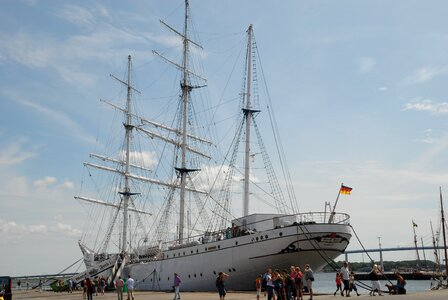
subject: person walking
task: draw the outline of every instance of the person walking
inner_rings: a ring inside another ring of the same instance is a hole
[[[42,281],[40,278],[38,286],[39,288],[39,292],[41,293],[43,289],[43,286]]]
[[[174,273],[174,280],[173,285],[175,293],[174,296],[173,300],[180,299],[181,299],[180,292],[180,288],[181,280],[177,273]]]
[[[104,295],[105,293],[106,284],[106,280],[104,276],[102,276],[100,281],[101,287],[101,294]]]
[[[371,280],[372,285],[372,289],[369,294],[371,296],[375,296],[375,292],[378,292],[378,295],[382,296],[381,288],[379,280],[381,276],[382,275],[380,270],[376,264],[374,264],[372,269],[370,273],[369,272],[369,276]]]
[[[336,279],[335,277],[336,288],[337,288],[335,292],[334,291],[334,296],[336,296],[336,293],[339,291],[341,294],[341,296],[345,296],[343,295],[342,284],[342,280],[339,272],[336,272]]]
[[[306,282],[310,297],[309,299],[312,300],[313,298],[312,282],[314,281],[314,275],[312,270],[308,264],[306,264],[305,267],[304,274],[304,278]]]
[[[355,273],[352,271],[351,270],[350,277],[350,293],[353,289],[356,292],[357,296],[361,296],[360,295],[358,292],[358,291],[355,281]]]
[[[263,275],[261,274],[259,274],[255,280],[256,292],[256,294],[257,300],[259,300],[261,295],[262,284],[263,280]]]
[[[85,282],[85,286],[87,291],[87,300],[92,300],[93,298],[93,294],[95,291],[95,286],[93,282],[90,278],[86,278]]]
[[[229,277],[229,275],[223,272],[219,272],[218,276],[216,280],[216,285],[220,298],[220,300],[224,300],[226,295],[225,285],[224,282],[227,277]]]
[[[344,261],[340,271],[341,276],[343,281],[345,294],[346,297],[350,297],[350,272],[348,266],[348,262],[346,261]]]
[[[133,293],[134,289],[134,285],[135,281],[134,280],[131,276],[130,273],[126,282],[127,292],[127,299],[130,300],[134,300],[134,296]]]
[[[115,283],[116,290],[117,292],[118,300],[123,300],[123,292],[124,282],[120,275],[118,279]]]

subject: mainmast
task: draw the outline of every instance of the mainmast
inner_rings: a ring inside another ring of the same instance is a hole
[[[188,53],[189,47],[187,33],[188,35],[188,0],[185,0],[185,13],[183,39],[183,43],[182,80],[181,84],[182,92],[182,102],[183,106],[182,113],[182,129],[181,160],[181,168],[177,169],[180,174],[181,179],[180,198],[179,223],[179,231],[178,235],[179,243],[183,243],[185,218],[185,197],[186,179],[188,171],[186,167],[187,143],[187,135],[188,113],[188,104],[191,88],[189,83],[188,70]]]
[[[252,69],[252,51],[253,27],[251,23],[247,31],[248,35],[247,54],[246,52],[247,66],[246,95],[246,106],[242,109],[245,116],[245,158],[244,181],[243,204],[243,216],[247,216],[249,213],[249,196],[250,192],[249,188],[250,178],[250,159],[251,151],[250,147],[251,125],[254,113],[260,112],[252,109],[251,97]]]

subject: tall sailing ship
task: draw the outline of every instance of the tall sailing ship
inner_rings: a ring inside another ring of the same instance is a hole
[[[218,143],[213,141],[214,132],[209,130],[214,121],[203,116],[211,109],[197,110],[195,93],[205,87],[206,80],[195,71],[190,59],[191,47],[202,48],[189,37],[190,24],[189,3],[185,1],[184,29],[180,32],[163,21],[161,23],[182,39],[182,61],[178,63],[154,51],[161,60],[180,70],[180,93],[169,124],[144,118],[136,113],[133,95],[140,93],[132,84],[132,60],[128,57],[127,78],[123,80],[113,76],[127,90],[125,107],[105,101],[123,117],[124,141],[114,155],[90,154],[91,161],[85,163],[90,179],[105,178],[93,172],[103,172],[110,183],[106,189],[98,185],[87,192],[100,191],[105,196],[112,196],[111,200],[81,195],[74,198],[89,204],[90,222],[89,228],[97,229],[97,236],[84,236],[95,240],[95,244],[89,246],[81,239],[79,245],[83,253],[86,270],[73,278],[77,283],[87,277],[106,276],[111,283],[119,276],[131,275],[136,280],[136,290],[171,290],[174,271],[182,277],[182,290],[214,290],[217,274],[222,271],[230,275],[226,283],[228,289],[241,290],[253,289],[253,279],[268,267],[283,269],[293,265],[302,266],[307,263],[317,271],[344,252],[351,238],[349,216],[343,213],[329,212],[299,213],[279,136],[275,136],[272,142],[279,151],[280,164],[285,183],[281,184],[261,136],[261,128],[257,122],[261,109],[258,84],[257,51],[252,24],[247,31],[243,85],[235,136],[227,153],[220,162],[211,155],[221,153]],[[237,195],[242,198],[242,216],[235,216],[232,202]],[[273,114],[268,111],[274,133],[278,132]],[[134,141],[138,137],[150,139],[146,145]],[[196,124],[198,120],[206,121],[205,125]],[[290,202],[285,200],[285,188]]]

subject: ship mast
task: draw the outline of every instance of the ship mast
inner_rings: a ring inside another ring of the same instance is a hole
[[[129,54],[128,59],[128,63],[127,90],[126,113],[126,123],[124,124],[125,130],[125,161],[124,184],[124,192],[120,192],[123,196],[123,222],[122,243],[122,247],[121,252],[126,252],[128,224],[128,212],[130,196],[131,196],[129,184],[129,180],[128,173],[129,175],[130,153],[130,147],[131,133],[133,129],[131,122],[131,86],[130,82],[131,66],[131,57]]]
[[[444,213],[443,202],[441,188],[440,186],[440,196],[441,212],[441,216],[442,230],[444,245],[445,266],[445,274],[448,281],[448,260],[447,249],[446,238],[445,225],[446,227]]]
[[[185,214],[185,197],[186,179],[188,171],[186,167],[186,159],[187,135],[188,113],[188,102],[191,89],[189,84],[188,71],[188,52],[189,48],[187,35],[188,33],[188,0],[185,0],[185,13],[183,38],[183,43],[182,80],[181,86],[182,90],[182,102],[183,106],[182,113],[182,133],[181,154],[182,158],[181,163],[181,168],[178,168],[181,178],[180,199],[179,222],[179,231],[178,235],[179,243],[182,244],[184,236]]]
[[[414,243],[416,251],[417,258],[418,264],[418,268],[419,270],[421,266],[420,265],[421,263],[419,254],[418,249],[417,241],[417,237],[415,229],[416,226],[417,228],[417,224],[412,220],[413,227],[414,239]]]
[[[250,158],[251,152],[250,145],[251,125],[254,113],[260,112],[252,109],[251,96],[252,70],[252,50],[253,28],[252,23],[247,30],[248,36],[248,40],[246,57],[247,61],[247,66],[246,95],[246,106],[242,109],[245,117],[245,158],[244,181],[243,204],[243,216],[247,216],[249,213],[249,196],[250,192],[249,188],[250,178]]]

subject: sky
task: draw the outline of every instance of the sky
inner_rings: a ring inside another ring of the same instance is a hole
[[[232,67],[231,57],[239,47],[249,24],[253,24],[264,73],[275,111],[296,194],[301,212],[322,211],[326,202],[334,203],[341,183],[353,188],[352,194],[340,196],[337,210],[350,214],[353,227],[366,248],[377,248],[379,236],[383,247],[411,246],[413,241],[412,220],[417,224],[417,236],[429,245],[431,238],[430,220],[436,229],[439,218],[439,186],[446,194],[448,179],[448,101],[447,97],[448,63],[447,1],[374,0],[344,1],[190,0],[190,6],[197,34],[204,49],[200,54],[212,100],[221,99],[224,88],[239,93],[240,85],[226,87]],[[182,25],[182,1],[72,1],[0,1],[0,179],[0,271],[14,276],[57,273],[81,257],[77,242],[82,233],[87,215],[86,208],[73,198],[82,185],[83,169],[82,163],[98,144],[105,125],[111,118],[110,112],[98,100],[117,97],[119,89],[109,74],[123,78],[127,56],[132,54],[135,73],[145,107],[150,105],[165,93],[157,88],[158,74],[165,72],[167,67],[153,56],[152,49],[168,51],[179,44],[170,31],[160,25],[160,19],[179,29]],[[385,253],[385,260],[415,259],[415,252]],[[360,249],[359,243],[354,237],[348,249]],[[353,260],[368,260],[364,255]],[[432,259],[432,253],[426,252],[427,259]]]

